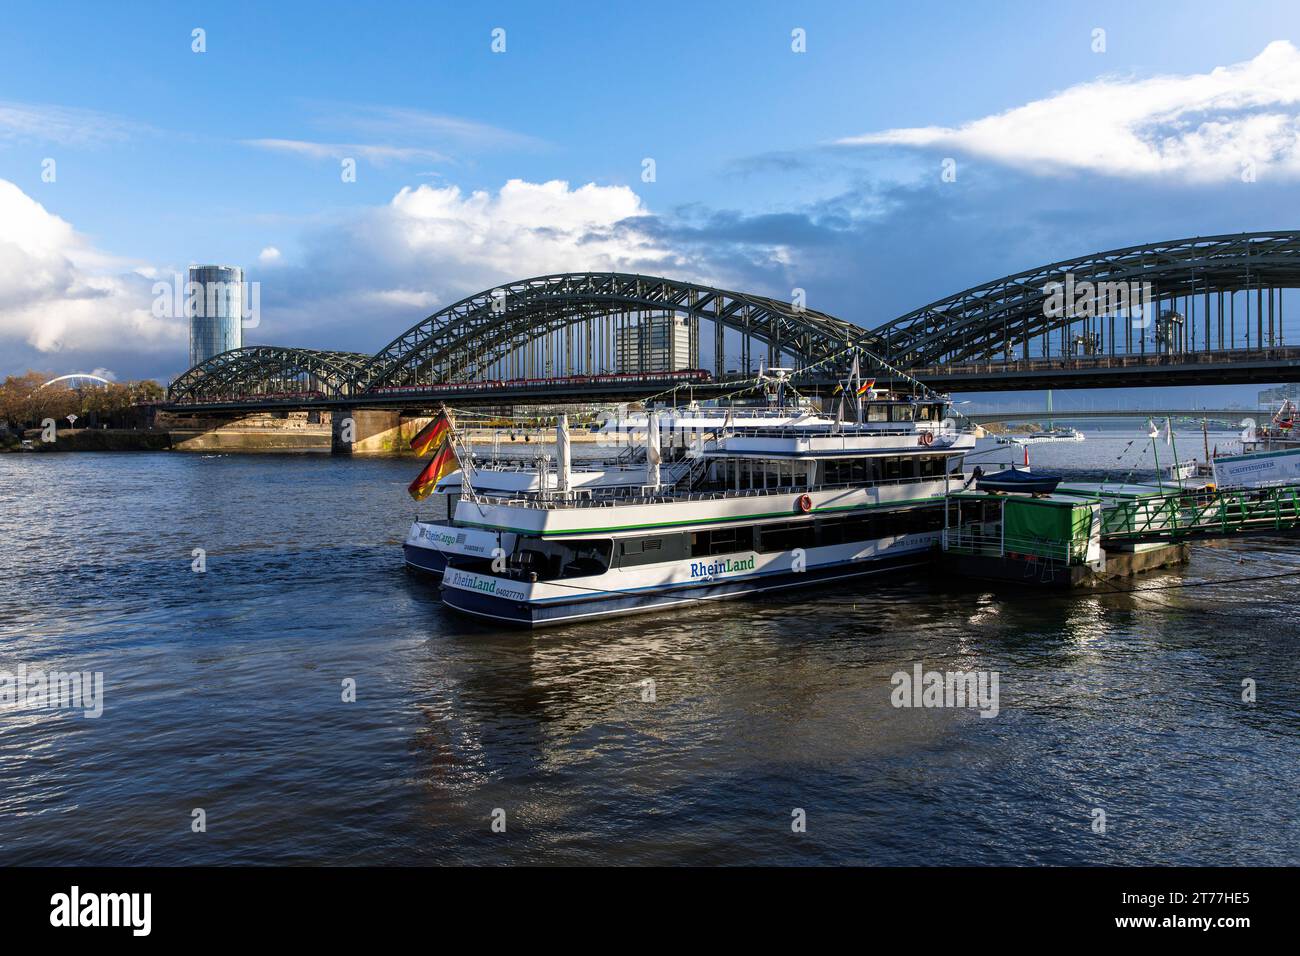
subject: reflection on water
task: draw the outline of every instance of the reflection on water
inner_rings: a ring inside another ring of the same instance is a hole
[[[105,672],[105,715],[92,721],[70,712],[6,712],[0,719],[0,846],[11,863],[447,862],[1295,863],[1298,687],[1295,581],[1262,576],[1300,569],[1293,540],[1275,538],[1197,549],[1192,567],[1136,579],[1144,589],[1055,596],[924,577],[897,577],[529,634],[497,630],[446,613],[428,581],[402,571],[398,546],[413,509],[404,493],[412,462],[264,456],[0,455],[0,581],[0,670],[41,666]],[[920,661],[927,669],[999,671],[1000,716],[982,720],[974,710],[893,708],[890,676]],[[1156,586],[1230,578],[1244,583],[1156,591]],[[1034,461],[1089,448],[1039,445]],[[1091,833],[1091,808],[1107,810],[1108,834]],[[1240,703],[1242,679],[1258,681],[1258,703]],[[807,811],[808,833],[791,833],[791,810]],[[493,808],[507,811],[507,833],[490,832]],[[191,811],[206,810],[208,832],[191,833]],[[206,550],[207,573],[191,572],[193,548]],[[356,680],[357,702],[341,701],[345,679]]]

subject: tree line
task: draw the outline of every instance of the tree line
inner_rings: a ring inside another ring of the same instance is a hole
[[[9,375],[0,385],[0,423],[12,431],[40,427],[44,419],[53,419],[61,427],[69,427],[68,415],[77,415],[76,425],[82,427],[140,427],[148,417],[142,413],[141,404],[162,400],[165,393],[161,384],[151,380],[87,384],[75,380],[44,385],[54,376],[47,373],[29,371],[21,375]]]

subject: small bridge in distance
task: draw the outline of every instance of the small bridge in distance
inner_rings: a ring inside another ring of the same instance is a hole
[[[1048,410],[962,413],[964,417],[978,424],[1057,421],[1098,420],[1144,420],[1149,418],[1160,421],[1166,418],[1220,421],[1230,422],[1236,428],[1243,419],[1251,418],[1258,422],[1266,420],[1272,413],[1267,411],[1247,409],[1173,409],[1167,408],[1145,409],[1073,410],[1059,409]]]

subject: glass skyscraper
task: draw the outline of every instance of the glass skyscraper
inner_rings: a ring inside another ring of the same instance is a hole
[[[190,267],[186,300],[190,323],[190,365],[194,366],[216,355],[242,346],[242,316],[244,275],[240,267],[205,265]]]

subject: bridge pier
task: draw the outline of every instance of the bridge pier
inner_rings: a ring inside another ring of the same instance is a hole
[[[376,409],[337,409],[331,415],[331,453],[338,455],[367,454],[410,454],[410,439],[431,419],[427,417],[403,418],[400,411]]]

